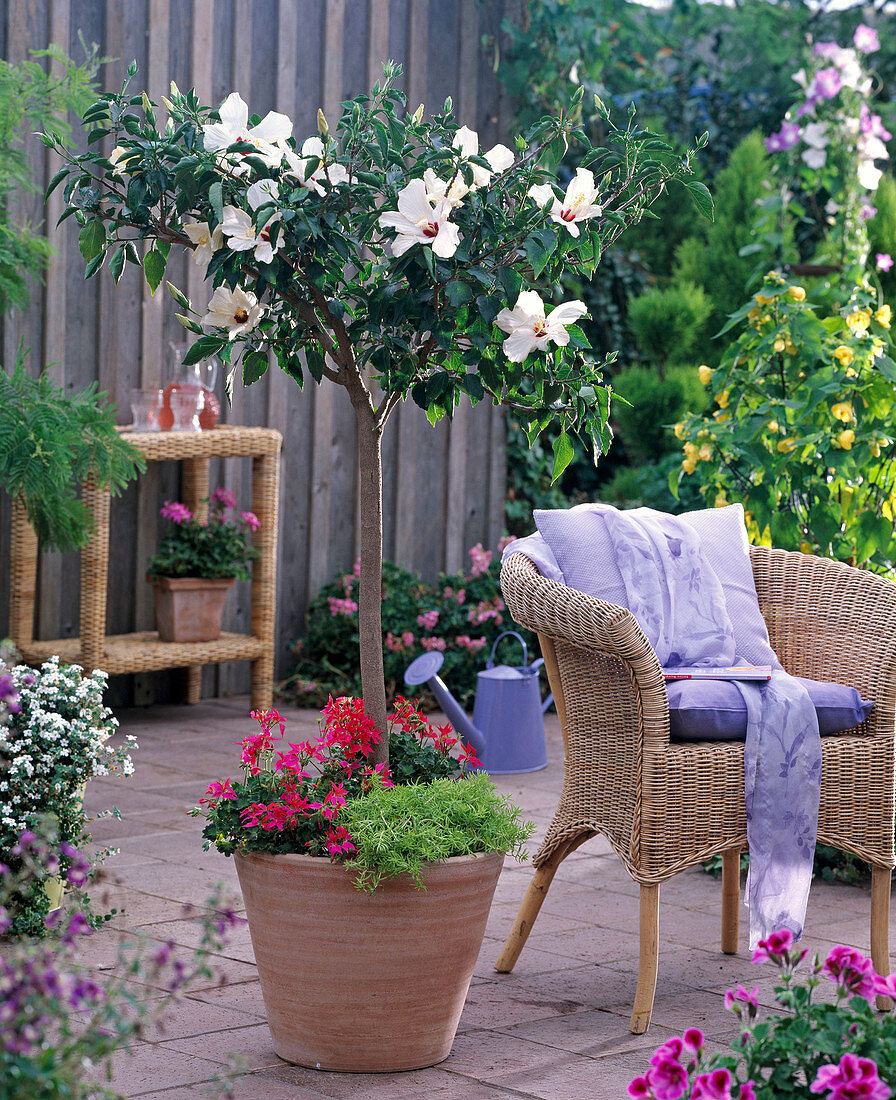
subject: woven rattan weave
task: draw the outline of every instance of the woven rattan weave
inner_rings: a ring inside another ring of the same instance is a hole
[[[723,856],[722,950],[731,954],[738,950],[739,852],[747,846],[742,742],[670,743],[668,701],[658,660],[630,612],[542,578],[528,558],[516,553],[505,562],[500,576],[507,607],[516,621],[538,633],[562,727],[565,747],[564,785],[556,813],[534,862],[537,871],[495,969],[512,970],[558,866],[569,853],[598,832],[606,837],[640,887],[641,958],[631,1029],[642,1033],[650,1022],[657,972],[659,883],[719,852]],[[896,584],[847,565],[797,553],[750,548],[758,597],[774,649],[789,673],[853,686],[876,704],[862,727],[822,739],[823,767],[818,839],[872,863],[871,955],[879,973],[889,974],[888,923],[891,870],[894,866],[896,663]]]
[[[25,661],[36,665],[54,653],[87,669],[102,668],[112,674],[186,667],[188,671],[187,701],[198,702],[202,665],[235,660],[251,660],[251,701],[254,708],[270,707],[272,701],[276,583],[280,433],[272,429],[219,426],[203,432],[121,433],[151,461],[177,460],[183,463],[182,501],[198,514],[209,491],[209,460],[213,458],[252,457],[252,508],[261,524],[252,537],[260,556],[253,568],[251,591],[251,634],[223,633],[215,642],[163,643],[154,631],[110,636],[105,633],[109,551],[110,495],[91,484],[84,486],[83,499],[92,512],[95,532],[81,553],[81,594],[80,637],[35,642],[33,632],[38,547],[36,538],[18,502],[13,508],[10,632]]]

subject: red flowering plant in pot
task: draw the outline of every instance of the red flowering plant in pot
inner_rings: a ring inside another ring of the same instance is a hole
[[[159,513],[173,525],[163,539],[157,553],[150,558],[147,568],[147,578],[154,588],[157,629],[161,640],[175,642],[211,641],[220,635],[226,597],[236,580],[249,580],[249,562],[258,558],[258,552],[248,543],[249,535],[261,524],[252,512],[242,511],[237,518],[228,518],[227,512],[236,510],[236,499],[230,491],[219,487],[202,503],[208,505],[207,519],[193,513],[182,503],[166,501]]]
[[[331,697],[323,711],[319,735],[297,743],[285,739],[285,720],[274,710],[253,713],[262,729],[240,742],[243,778],[213,782],[193,814],[205,817],[204,843],[235,857],[274,1047],[283,1059],[322,1069],[371,1072],[418,1068],[441,1061],[449,1054],[480,946],[505,852],[517,853],[532,827],[520,821],[520,810],[497,793],[485,774],[466,775],[478,762],[469,746],[460,744],[448,725],[434,729],[412,704],[400,698],[389,718],[391,766],[372,762],[381,734],[359,699]],[[450,966],[428,966],[435,943]]]

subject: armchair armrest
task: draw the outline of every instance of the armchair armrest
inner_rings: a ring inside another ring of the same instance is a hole
[[[669,743],[669,713],[665,682],[656,654],[629,610],[595,598],[542,577],[533,563],[523,554],[511,554],[502,567],[500,579],[506,605],[515,621],[560,645],[557,649],[559,669],[555,666],[551,684],[561,715],[568,712],[563,690],[558,691],[553,680],[558,674],[561,682],[570,675],[611,680],[610,691],[599,692],[597,729],[618,725],[620,712],[637,712],[645,747],[661,748]],[[549,668],[555,662],[545,655]],[[610,659],[594,663],[597,656]]]

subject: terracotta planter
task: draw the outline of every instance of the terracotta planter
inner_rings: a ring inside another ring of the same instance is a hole
[[[167,642],[189,642],[210,641],[218,638],[221,632],[224,607],[228,592],[235,584],[235,578],[218,579],[156,577],[152,580],[154,591],[156,623],[160,639]]]
[[[324,858],[296,855],[249,854],[235,857],[275,1053],[287,1061],[322,1070],[357,1072],[391,1072],[432,1066],[449,1055],[485,930],[488,914],[503,862],[501,853],[456,857],[428,867],[424,875],[425,891],[417,890],[409,875],[385,881],[372,896],[355,888],[351,871]]]

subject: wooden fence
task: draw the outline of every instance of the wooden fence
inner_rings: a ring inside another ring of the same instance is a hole
[[[450,94],[459,119],[478,130],[485,145],[506,139],[500,87],[493,72],[494,45],[507,0],[0,0],[0,55],[14,63],[52,42],[81,59],[80,35],[110,59],[97,78],[107,90],[118,89],[131,58],[140,68],[134,85],[158,100],[173,78],[182,89],[194,86],[203,102],[217,103],[236,88],[260,115],[273,108],[291,117],[296,135],[314,134],[318,105],[331,120],[339,116],[339,102],[371,86],[388,57],[400,61],[410,102],[436,109]],[[128,423],[130,389],[163,385],[172,375],[170,343],[184,339],[171,300],[162,290],[153,298],[132,267],[116,287],[106,272],[86,283],[73,221],[53,229],[62,208],[61,187],[45,207],[40,195],[15,197],[13,216],[44,227],[56,249],[43,286],[35,288],[28,313],[5,319],[2,328],[3,364],[11,365],[20,339],[29,347],[32,372],[46,364],[67,389],[76,390],[96,379],[117,405],[119,423]],[[300,633],[306,605],[323,584],[353,564],[358,538],[353,414],[343,391],[327,384],[302,391],[274,366],[261,381],[243,392],[238,385],[225,422],[275,427],[283,434],[278,581],[277,676],[289,670],[288,642]],[[385,555],[429,576],[465,566],[467,548],[478,542],[494,547],[501,532],[505,472],[503,418],[483,404],[461,407],[452,424],[433,427],[410,404],[393,417],[385,442]],[[180,491],[176,466],[156,463],[113,507],[108,631],[115,633],[152,628],[151,594],[143,579],[144,562],[158,542],[158,505]],[[78,555],[44,554],[39,572],[37,638],[69,637],[78,633]],[[156,674],[113,685],[116,702],[147,702],[170,696],[171,678]],[[0,637],[8,618],[9,501],[0,501]],[[248,672],[238,665],[205,671],[204,695],[247,691]],[[229,486],[248,507],[249,471],[245,459],[220,461],[212,482]],[[168,277],[200,303],[209,295],[195,266],[180,258],[170,264]],[[247,584],[231,599],[224,629],[245,630],[250,619]],[[36,140],[29,149],[36,181],[42,185],[56,170],[54,159]]]

